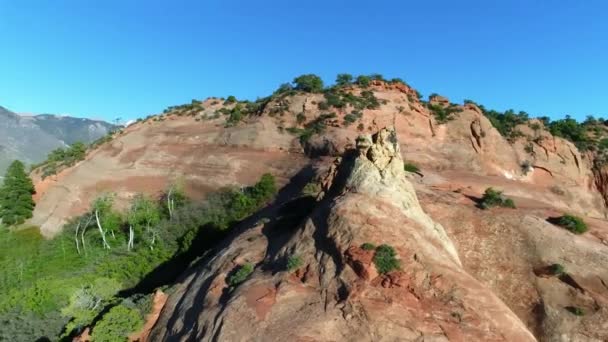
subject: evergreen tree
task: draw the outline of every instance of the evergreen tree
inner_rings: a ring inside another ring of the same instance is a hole
[[[25,171],[25,167],[23,163],[19,161],[14,161],[7,170],[3,185],[0,191],[0,219],[2,223],[9,226],[23,223],[27,219],[31,218],[35,204],[31,196],[35,193],[34,186],[31,179]]]

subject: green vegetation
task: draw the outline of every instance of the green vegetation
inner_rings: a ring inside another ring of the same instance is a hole
[[[360,87],[367,88],[371,83],[371,78],[368,76],[361,75],[356,78],[356,84],[360,86]]]
[[[442,124],[446,123],[454,118],[453,114],[462,111],[459,107],[452,104],[446,107],[440,106],[442,105],[428,103],[427,106],[436,119],[437,123]]]
[[[581,234],[585,233],[588,229],[587,224],[579,217],[569,214],[565,214],[555,220],[556,224],[576,234]]]
[[[542,116],[537,118],[542,124],[536,122],[530,123],[529,114],[523,111],[516,112],[512,109],[502,112],[487,109],[482,105],[477,104],[470,100],[464,100],[465,104],[470,103],[478,106],[496,129],[506,138],[511,141],[523,136],[522,132],[515,127],[526,123],[537,134],[544,126],[552,135],[566,139],[575,144],[580,151],[595,150],[603,151],[608,148],[608,140],[606,137],[606,121],[601,118],[597,119],[592,116],[588,116],[584,122],[580,123],[568,115],[563,119],[552,121],[547,116]],[[533,139],[538,139],[538,136]]]
[[[527,113],[523,112],[516,113],[512,110],[507,110],[506,112],[502,113],[493,110],[487,111],[482,109],[494,127],[498,130],[500,134],[507,138],[509,140],[513,140],[521,136],[521,132],[514,128],[518,125],[526,123],[528,121],[529,117]]]
[[[298,269],[303,266],[303,261],[301,257],[296,255],[293,255],[289,257],[287,261],[287,270],[290,272],[294,271]]]
[[[332,107],[339,109],[344,109],[348,107],[352,108],[351,114],[359,113],[365,109],[377,109],[380,107],[380,103],[372,91],[366,90],[361,92],[359,96],[353,94],[336,88],[332,88],[325,91],[324,96],[326,100],[318,104],[319,109],[326,110]]]
[[[487,209],[498,206],[502,207],[511,208],[515,208],[515,205],[512,199],[508,198],[504,196],[502,191],[495,190],[492,188],[487,188],[484,193],[480,202],[479,206],[483,209]]]
[[[567,309],[565,310],[569,310],[568,311],[576,316],[584,316],[585,314],[584,310],[581,308],[574,306],[569,306],[565,308]]]
[[[72,166],[86,157],[87,147],[86,145],[80,142],[76,142],[66,149],[62,148],[55,149],[48,154],[46,161],[31,168],[35,168],[41,167],[43,179],[58,172],[62,168]]]
[[[172,186],[158,201],[141,195],[134,198],[129,209],[122,213],[113,207],[113,196],[105,195],[96,200],[90,212],[69,222],[58,236],[51,240],[43,239],[36,228],[13,231],[0,228],[0,337],[25,336],[22,340],[34,340],[42,335],[56,340],[63,331],[66,338],[80,332],[103,312],[107,312],[93,331],[93,336],[114,336],[112,332],[121,330],[126,322],[121,317],[132,317],[127,320],[133,323],[134,311],[122,308],[108,316],[117,305],[124,305],[132,299],[120,297],[119,293],[127,289],[139,289],[137,293],[148,294],[157,287],[170,283],[195,259],[214,246],[234,225],[255,212],[272,198],[277,190],[273,176],[266,174],[253,186],[242,188],[227,188],[209,196],[203,203],[188,201],[178,186]],[[141,320],[147,312],[138,309]],[[28,318],[21,321],[15,317]]]
[[[252,264],[248,263],[238,267],[235,273],[229,277],[227,282],[231,287],[235,287],[242,283],[252,274],[254,270],[254,266]]]
[[[236,97],[232,95],[228,96],[224,103],[224,105],[235,103],[238,101]]]
[[[376,246],[374,244],[370,243],[363,243],[361,246],[362,249],[365,250],[375,250],[376,248]]]
[[[415,173],[421,172],[420,171],[420,169],[414,164],[409,162],[405,162],[407,163],[404,163],[404,170],[408,172]]]
[[[95,149],[103,144],[112,140],[119,131],[113,131],[105,136],[98,139],[87,146],[87,145],[81,142],[76,142],[66,148],[59,148],[52,151],[47,155],[47,159],[40,163],[31,165],[31,170],[40,169],[42,178],[43,179],[56,174],[64,168],[73,166],[78,162],[85,159],[87,151]]]
[[[393,247],[383,244],[376,248],[374,256],[373,261],[377,269],[380,274],[384,274],[400,268],[400,261],[396,257],[396,253]]]
[[[353,123],[362,118],[363,114],[362,112],[358,111],[353,111],[352,113],[348,114],[345,115],[344,120],[344,125],[347,126]]]
[[[100,321],[96,324],[91,336],[92,340],[96,342],[106,342],[125,341],[130,334],[139,330],[143,326],[144,322],[140,314],[137,310],[122,305],[118,305],[111,308],[109,312],[104,315]]]
[[[338,86],[342,86],[351,85],[353,81],[353,76],[350,74],[338,74],[336,80],[336,85]]]
[[[570,116],[566,116],[564,119],[558,120],[551,122],[548,126],[550,131],[552,135],[564,138],[572,142],[576,145],[579,150],[584,151],[589,150],[593,144],[587,134],[587,129],[586,124],[579,124],[576,120],[571,118]]]
[[[302,190],[301,195],[315,198],[323,191],[322,187],[320,183],[316,181],[312,181],[308,183],[307,183]]]
[[[312,93],[318,93],[322,92],[324,88],[324,84],[322,80],[319,76],[312,74],[307,74],[296,77],[293,81],[296,90]]]
[[[0,222],[5,225],[9,226],[21,224],[27,219],[31,218],[35,204],[31,196],[35,193],[34,186],[31,179],[25,171],[25,165],[19,161],[14,161],[9,167],[6,172],[2,186],[0,189]]]
[[[563,265],[559,264],[551,264],[553,265],[549,266],[549,271],[550,271],[552,275],[559,276],[560,276],[566,273],[565,268]]]
[[[323,133],[327,127],[327,123],[331,120],[336,118],[336,113],[328,113],[326,114],[322,114],[314,120],[310,122],[305,124],[303,129],[298,128],[294,127],[286,129],[291,133],[298,135],[300,138],[301,143],[305,143],[314,135]]]

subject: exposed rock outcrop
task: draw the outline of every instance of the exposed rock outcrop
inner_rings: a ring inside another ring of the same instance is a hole
[[[437,340],[535,341],[533,335],[513,312],[493,293],[464,270],[455,247],[440,224],[433,221],[421,208],[414,189],[404,176],[403,163],[394,130],[382,130],[372,137],[364,136],[357,140],[357,149],[344,157],[335,173],[331,188],[306,219],[297,227],[288,227],[272,221],[265,226],[241,230],[212,259],[203,261],[182,279],[169,299],[151,335],[153,341],[190,340],[209,341],[213,340],[302,341],[348,340],[352,341]],[[388,244],[394,247],[401,262],[401,269],[378,276],[368,253],[358,249],[363,243]],[[256,269],[247,280],[237,286],[229,287],[226,278],[238,264],[253,263]],[[287,259],[296,256],[303,261],[299,270],[290,272],[283,267]]]
[[[319,104],[326,100],[322,94],[298,93],[275,97],[241,122],[226,128],[225,110],[233,109],[236,104],[226,104],[215,97],[206,100],[185,115],[172,111],[159,117],[131,125],[118,137],[89,154],[86,160],[54,177],[37,182],[37,204],[31,224],[40,226],[46,237],[56,234],[67,220],[86,211],[92,201],[102,192],[117,192],[117,203],[126,203],[129,197],[139,192],[156,195],[174,181],[182,181],[196,199],[226,185],[238,183],[242,185],[252,182],[264,172],[271,172],[284,181],[312,158],[341,155],[353,146],[358,134],[375,132],[379,127],[394,126],[403,142],[401,148],[402,157],[426,170],[432,170],[452,182],[474,187],[502,186],[504,180],[511,180],[509,192],[566,211],[597,217],[605,217],[606,207],[599,190],[606,188],[603,180],[592,173],[593,160],[579,153],[574,145],[563,139],[554,137],[538,122],[539,130],[523,124],[516,128],[525,135],[514,142],[505,139],[476,105],[467,102],[446,124],[438,124],[427,106],[418,99],[416,90],[400,82],[391,83],[375,80],[367,90],[372,92],[379,102],[379,107],[362,109],[356,122],[347,126],[345,117],[354,109],[349,106],[329,109],[337,115],[304,142],[290,128],[301,128],[328,112],[319,108]],[[363,89],[353,85],[342,90],[359,97]],[[481,184],[474,178],[492,176],[497,181]],[[535,167],[531,173],[521,166],[528,162]],[[449,104],[448,98],[441,98],[440,103]]]

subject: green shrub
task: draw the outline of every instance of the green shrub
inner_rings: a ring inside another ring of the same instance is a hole
[[[306,120],[306,116],[303,112],[296,114],[296,122],[299,124],[303,124]]]
[[[408,172],[415,173],[421,172],[420,171],[420,169],[414,164],[409,162],[405,162],[407,163],[404,163],[404,170]]]
[[[228,280],[228,284],[232,287],[235,287],[242,283],[253,273],[254,269],[253,265],[249,263],[239,266],[235,273],[231,276],[230,276]]]
[[[559,276],[566,273],[565,268],[563,265],[559,264],[551,264],[553,265],[549,266],[549,271],[554,275]]]
[[[603,150],[604,150],[608,149],[608,138],[604,138],[600,140],[598,144],[598,149]]]
[[[312,74],[307,74],[296,77],[293,81],[295,85],[295,89],[298,90],[311,93],[319,93],[323,91],[324,87],[323,81],[319,76]]]
[[[302,190],[302,195],[306,196],[317,197],[320,192],[322,191],[322,187],[319,183],[315,181],[310,181],[312,182],[307,183]]]
[[[579,217],[570,214],[566,214],[556,219],[556,224],[576,234],[581,234],[585,233],[588,229],[587,224]]]
[[[126,341],[128,337],[131,333],[136,332],[142,327],[144,323],[142,318],[137,310],[122,305],[118,305],[109,310],[95,326],[91,335],[92,340],[96,342],[106,342]]]
[[[361,246],[362,249],[365,250],[375,250],[376,248],[376,246],[374,244],[370,243],[363,243]]]
[[[582,152],[588,149],[591,142],[590,141],[587,135],[585,125],[579,123],[574,119],[567,115],[564,119],[553,121],[548,125],[549,130],[552,135],[564,138],[573,142]]]
[[[356,80],[356,84],[363,88],[368,88],[371,83],[371,78],[367,76],[363,75],[359,75]]]
[[[442,124],[454,119],[453,114],[462,111],[458,107],[451,105],[445,108],[440,105],[432,104],[428,103],[427,106],[436,119],[437,123]]]
[[[344,86],[352,84],[353,80],[353,76],[350,74],[338,74],[336,80],[336,85],[339,86]]]
[[[515,208],[515,205],[512,199],[508,198],[504,196],[502,191],[495,190],[491,187],[486,189],[480,203],[480,207],[483,209],[488,209],[497,206],[511,208]]]
[[[302,258],[296,255],[292,255],[294,256],[290,256],[287,261],[287,270],[291,272],[292,271],[299,269],[303,264],[303,262]]]
[[[295,127],[291,127],[286,130],[289,132],[298,135],[301,143],[305,143],[314,135],[323,133],[326,129],[328,121],[336,117],[336,113],[329,113],[325,114],[322,114],[312,121],[305,124],[303,129]]]
[[[504,112],[501,112],[493,110],[488,110],[482,105],[477,105],[483,113],[489,120],[494,127],[498,130],[501,135],[511,141],[518,137],[522,132],[515,132],[515,126],[528,122],[529,118],[528,113],[521,111],[517,113],[514,110],[510,109]],[[473,101],[468,102],[475,104]]]
[[[396,257],[396,253],[393,247],[383,244],[376,248],[375,253],[373,259],[376,268],[380,274],[384,274],[389,272],[400,268],[400,261]]]
[[[565,308],[571,313],[576,316],[584,316],[585,314],[584,310],[581,308],[573,306],[569,306]]]
[[[237,102],[237,98],[235,96],[231,95],[225,100],[224,105],[231,104]]]

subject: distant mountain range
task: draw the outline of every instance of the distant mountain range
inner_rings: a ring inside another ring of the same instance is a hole
[[[5,108],[0,106],[0,178],[4,173],[5,169],[14,160],[18,159],[27,164],[37,163],[45,159],[49,152],[60,147],[66,147],[78,141],[89,143],[109,133],[115,126],[106,122],[88,119],[46,114],[31,116],[22,116],[12,112]]]

